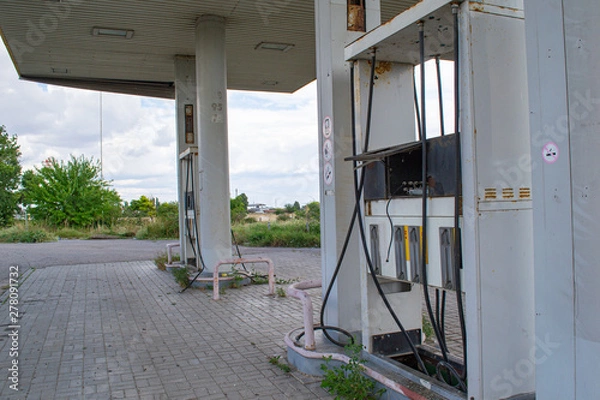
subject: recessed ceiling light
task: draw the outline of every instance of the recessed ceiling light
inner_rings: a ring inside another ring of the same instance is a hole
[[[129,39],[133,38],[134,30],[124,29],[107,28],[97,27],[93,27],[92,31],[92,35],[95,36],[118,37]]]
[[[277,81],[271,80],[273,81],[264,81],[263,80],[262,85],[270,86],[274,86],[278,85],[279,82]]]
[[[56,74],[68,74],[68,72],[69,72],[67,68],[58,68],[52,67],[52,72]]]
[[[273,50],[277,51],[286,52],[290,50],[296,46],[293,44],[286,43],[266,42],[261,42],[255,47],[255,51],[260,49],[265,50]]]

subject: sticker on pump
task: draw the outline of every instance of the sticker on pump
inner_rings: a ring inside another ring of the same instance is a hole
[[[323,135],[327,138],[329,138],[331,136],[332,130],[332,121],[330,117],[328,116],[326,116],[323,121]]]
[[[324,166],[324,172],[323,170],[324,178],[324,183],[327,185],[331,185],[333,182],[333,167],[328,161]]]
[[[543,147],[542,154],[544,161],[549,164],[556,162],[559,156],[559,149],[557,145],[553,142],[549,142]]]
[[[331,140],[332,139],[326,139],[323,144],[323,156],[325,160],[325,161],[329,161],[332,159],[333,153],[333,144]]]

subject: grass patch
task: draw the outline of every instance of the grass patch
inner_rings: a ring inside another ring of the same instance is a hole
[[[320,366],[325,375],[320,387],[326,389],[331,395],[336,395],[336,399],[361,400],[372,400],[379,399],[384,392],[384,389],[376,390],[376,385],[374,381],[363,374],[364,368],[364,361],[361,357],[362,346],[355,344],[350,344],[345,347],[346,352],[350,358],[349,363],[336,367],[332,367],[328,364],[331,362],[331,356],[324,357],[325,363]]]
[[[166,265],[168,261],[168,253],[165,251],[166,252],[158,253],[154,260],[155,264],[158,268],[158,269],[163,271],[166,270]],[[172,254],[172,262],[180,261],[180,256],[176,254]]]
[[[179,235],[178,220],[177,216],[173,217],[159,217],[153,220],[140,218],[120,218],[116,224],[110,226],[102,225],[84,228],[60,227],[49,227],[40,222],[18,222],[14,225],[0,230],[0,242],[7,243],[33,243],[53,241],[60,239],[114,239],[135,237],[139,239],[155,240],[162,239],[177,239]]]
[[[433,338],[434,336],[434,330],[432,325],[428,318],[424,314],[422,317],[422,329],[427,339]]]
[[[5,243],[36,243],[56,241],[57,240],[56,235],[45,228],[36,226],[25,227],[24,225],[14,225],[14,226],[0,230],[0,242]]]
[[[247,246],[262,247],[294,247],[298,248],[315,247],[320,247],[320,226],[318,222],[309,222],[307,231],[307,225],[305,221],[281,221],[271,223],[259,222],[248,224],[238,224],[233,226],[234,233],[239,244]]]
[[[165,239],[175,239],[179,237],[179,233],[178,220],[173,218],[165,218],[159,217],[153,221],[141,227],[137,232],[135,236],[138,239],[148,239],[152,240]]]
[[[61,228],[56,231],[56,236],[61,239],[86,239],[90,236],[89,232],[84,232],[83,230],[79,230],[72,228]]]
[[[175,281],[183,288],[187,287],[189,283],[189,275],[187,269],[188,268],[183,267],[181,268],[176,268],[172,269],[172,273],[175,277]]]

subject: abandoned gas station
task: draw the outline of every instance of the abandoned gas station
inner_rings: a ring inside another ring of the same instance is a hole
[[[350,336],[363,344],[371,376],[388,388],[389,399],[593,399],[600,391],[596,370],[600,358],[599,267],[600,169],[596,150],[600,147],[600,47],[598,43],[600,8],[595,0],[322,0],[308,1],[274,0],[134,1],[40,0],[21,2],[0,0],[0,32],[21,79],[78,88],[173,99],[177,108],[177,152],[182,260],[188,266],[210,274],[220,260],[231,258],[227,105],[227,89],[293,92],[316,79],[318,88],[322,272],[323,303],[316,344],[308,330],[287,337],[289,360],[310,374],[323,354],[341,354]],[[432,81],[420,72],[427,61],[453,65],[453,97],[438,104],[422,100],[440,88],[441,73]],[[446,296],[456,300],[461,352],[450,352],[444,322]],[[423,312],[430,317],[437,347],[423,344]],[[431,127],[430,116],[452,113],[453,126]],[[448,100],[455,106],[443,110]]]

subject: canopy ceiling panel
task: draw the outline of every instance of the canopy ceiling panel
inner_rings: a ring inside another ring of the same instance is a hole
[[[226,17],[226,40],[229,89],[292,92],[315,79],[315,46],[314,1],[310,0],[36,0],[25,1],[0,0],[0,32],[21,78],[39,82],[75,87],[168,98],[174,98],[174,56],[179,55],[195,55],[195,25],[198,17],[206,13]],[[387,20],[418,1],[382,1],[382,21]],[[262,42],[293,45],[285,51],[256,47]],[[94,28],[110,28],[109,35],[94,35]]]

